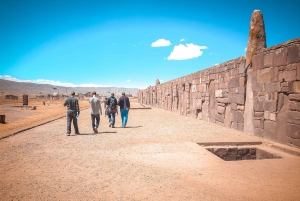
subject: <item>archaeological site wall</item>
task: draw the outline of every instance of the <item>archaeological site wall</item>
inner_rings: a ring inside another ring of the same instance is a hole
[[[251,57],[243,56],[203,70],[160,84],[158,81],[155,86],[151,86],[138,92],[138,98],[140,103],[163,109],[220,125],[272,140],[279,143],[292,145],[300,148],[300,38],[268,48],[259,47],[259,51],[254,52]]]

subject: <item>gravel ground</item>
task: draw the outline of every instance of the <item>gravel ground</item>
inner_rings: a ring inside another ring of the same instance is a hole
[[[91,125],[89,110],[83,110],[79,119],[79,125],[80,135],[75,135],[73,129],[71,137],[66,135],[66,118],[59,119],[44,125],[36,127],[5,139],[0,140],[0,167],[1,171],[0,190],[1,200],[151,200],[157,201],[162,200],[286,200],[300,200],[300,157],[287,154],[263,145],[255,146],[281,155],[282,159],[275,159],[235,161],[224,161],[210,153],[205,148],[196,144],[202,142],[246,142],[262,141],[258,138],[238,131],[229,129],[213,124],[159,109],[154,108],[150,109],[130,109],[129,120],[127,128],[121,128],[120,116],[116,117],[116,128],[110,128],[106,117],[102,114],[99,134],[94,134]],[[140,108],[138,103],[132,102],[133,107]]]

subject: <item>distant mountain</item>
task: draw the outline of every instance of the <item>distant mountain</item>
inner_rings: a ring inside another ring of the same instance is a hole
[[[133,96],[137,95],[137,93],[139,89],[137,88],[131,88],[109,87],[68,87],[56,86],[48,84],[38,84],[26,82],[17,82],[5,80],[0,79],[0,92],[11,93],[33,94],[54,94],[52,93],[57,92],[60,94],[70,94],[71,91],[75,91],[76,94],[81,93],[85,94],[86,93],[94,91],[98,94],[104,95],[108,95],[113,92],[116,94],[120,94],[125,91],[125,94],[132,94]]]

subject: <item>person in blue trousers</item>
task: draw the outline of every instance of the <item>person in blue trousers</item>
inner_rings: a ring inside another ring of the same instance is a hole
[[[127,124],[128,119],[128,115],[130,107],[130,103],[129,98],[124,94],[126,93],[122,92],[122,96],[119,98],[118,103],[118,104],[120,108],[121,117],[122,121],[122,127],[125,128]]]

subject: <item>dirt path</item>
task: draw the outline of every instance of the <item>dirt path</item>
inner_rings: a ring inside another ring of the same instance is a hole
[[[0,190],[1,200],[156,200],[250,200],[300,200],[300,194],[300,158],[262,145],[256,146],[281,155],[282,159],[273,159],[246,161],[224,161],[213,155],[203,147],[199,146],[197,142],[213,142],[260,141],[261,139],[213,124],[154,108],[150,109],[131,109],[129,116],[128,128],[121,128],[120,116],[117,116],[116,128],[109,128],[107,118],[101,115],[100,134],[93,134],[90,119],[89,110],[82,111],[79,121],[80,135],[76,135],[66,136],[66,117],[18,134],[14,136],[0,140],[0,167],[1,171]],[[133,103],[134,107],[138,107],[138,103]]]

